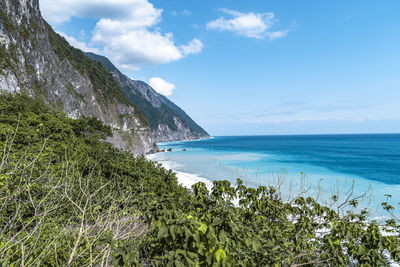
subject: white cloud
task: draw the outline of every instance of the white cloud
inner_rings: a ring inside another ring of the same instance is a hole
[[[170,96],[175,88],[175,85],[171,83],[167,82],[161,78],[155,77],[150,79],[149,84],[156,92],[165,96]]]
[[[151,26],[159,21],[162,9],[157,9],[147,0],[84,0],[41,0],[40,4],[42,15],[52,24],[59,24],[67,21],[71,19],[71,17],[92,18],[103,18],[123,20],[127,20],[139,27]]]
[[[108,36],[101,33],[96,33],[93,39],[96,42],[104,44],[104,54],[112,58],[119,65],[124,68],[132,69],[136,69],[141,66],[151,64],[153,65],[165,63],[181,59],[183,56],[180,50],[175,45],[172,39],[172,35],[167,34],[163,35],[158,32],[151,32],[144,29],[140,30],[130,31],[126,33],[117,35],[112,35]]]
[[[162,33],[160,29],[153,29],[161,20],[162,9],[157,9],[147,0],[87,0],[83,1],[79,0],[41,0],[41,10],[45,18],[54,25],[59,25],[75,17],[99,19],[93,31],[92,44],[103,47],[102,51],[96,51],[110,58],[114,63],[120,67],[131,69],[138,69],[145,65],[153,65],[172,62],[181,59],[190,54],[200,53],[203,47],[203,45],[200,40],[194,39],[186,45],[177,46],[174,42],[172,33]],[[79,41],[75,38],[71,37],[66,38],[71,44],[86,51],[90,51],[91,46]]]
[[[197,54],[201,52],[204,47],[204,44],[198,39],[193,39],[191,42],[186,45],[180,46],[180,49],[184,55],[195,54]]]
[[[207,28],[210,29],[224,31],[229,31],[237,33],[239,35],[248,37],[253,38],[261,39],[266,37],[272,40],[278,38],[286,36],[289,31],[288,30],[278,31],[271,31],[272,26],[276,23],[275,15],[271,12],[263,13],[255,13],[251,12],[247,13],[243,13],[236,11],[225,9],[220,10],[227,15],[232,16],[229,18],[221,17],[215,20],[211,21],[207,23]]]
[[[85,52],[90,52],[98,54],[101,52],[96,48],[92,47],[88,45],[84,42],[82,42],[73,37],[69,36],[62,32],[56,32],[60,35],[66,39],[69,44]]]
[[[181,11],[180,12],[175,10],[174,10],[170,12],[172,14],[170,15],[176,16],[181,15],[185,16],[189,16],[191,15],[191,11],[190,11],[186,9],[185,9]]]
[[[284,37],[289,33],[289,30],[283,30],[281,31],[267,32],[266,35],[270,38],[268,39],[272,40]]]
[[[190,16],[191,15],[191,11],[190,11],[186,9],[185,9],[180,13],[185,16]]]

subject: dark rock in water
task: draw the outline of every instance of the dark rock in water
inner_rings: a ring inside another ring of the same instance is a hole
[[[167,151],[170,152],[173,150],[170,148],[168,148]]]
[[[166,152],[165,149],[161,149],[163,150],[160,150],[160,152]]]
[[[186,149],[182,149],[182,151],[186,151]]]

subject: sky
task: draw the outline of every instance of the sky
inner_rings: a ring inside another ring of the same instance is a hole
[[[40,0],[40,7],[43,16],[55,30],[77,48],[106,56],[125,74],[133,79],[145,81],[161,94],[165,95],[184,110],[211,135],[327,134],[344,133],[400,133],[400,15],[400,1],[339,0],[335,1],[305,0],[163,0]]]

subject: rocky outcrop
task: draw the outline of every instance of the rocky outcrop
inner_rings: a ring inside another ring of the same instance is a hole
[[[131,103],[138,107],[149,122],[154,141],[161,142],[187,140],[192,140],[209,137],[208,133],[197,124],[180,108],[164,96],[156,92],[151,86],[144,82],[132,80],[118,70],[107,58],[91,53],[86,53],[87,56],[103,64],[112,74],[119,84],[124,94]]]
[[[81,51],[70,46],[64,39],[54,32],[51,28],[42,18],[40,14],[38,0],[1,0],[0,5],[0,89],[12,92],[24,92],[32,96],[42,97],[49,103],[55,107],[64,110],[70,117],[92,116],[96,117],[112,127],[114,135],[109,141],[116,146],[127,150],[137,155],[151,152],[155,146],[148,122],[138,109],[125,97],[119,85],[105,67],[93,60],[86,57]]]

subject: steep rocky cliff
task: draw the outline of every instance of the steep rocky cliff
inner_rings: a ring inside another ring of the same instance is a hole
[[[152,151],[155,147],[148,122],[138,109],[125,96],[116,81],[103,65],[85,56],[81,51],[70,46],[64,39],[54,32],[51,28],[42,18],[40,14],[38,0],[0,0],[0,89],[12,92],[24,92],[30,95],[41,97],[54,106],[63,110],[70,116],[75,118],[83,116],[95,116],[108,125],[112,126],[114,134],[113,138],[109,140],[117,147],[126,149],[138,155]]]
[[[123,92],[129,101],[140,109],[149,122],[153,138],[158,142],[185,140],[191,140],[209,137],[208,133],[197,124],[180,108],[164,96],[158,93],[150,86],[144,82],[132,80],[122,73],[105,57],[90,53],[84,53],[89,57],[103,64],[112,74],[118,82]]]

